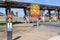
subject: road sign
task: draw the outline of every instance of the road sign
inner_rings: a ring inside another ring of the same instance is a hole
[[[8,18],[7,20],[10,24],[12,22],[12,18]]]
[[[30,7],[30,17],[35,18],[39,18],[40,16],[40,5],[36,4],[31,4]]]
[[[7,14],[7,40],[12,40],[12,19],[13,15],[11,14]]]
[[[7,18],[12,18],[12,14],[7,14]]]
[[[12,23],[7,23],[8,31],[12,31]]]

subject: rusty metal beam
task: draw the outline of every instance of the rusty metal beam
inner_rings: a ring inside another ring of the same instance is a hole
[[[33,4],[35,3],[30,3],[18,2],[0,2],[0,7],[2,7],[6,8],[7,7],[7,3],[11,3],[11,8],[28,8],[26,7],[31,5],[29,4]],[[60,10],[60,6],[56,6],[46,5],[40,4],[40,8],[43,10],[55,10],[56,9]],[[44,8],[45,9],[43,9],[43,8]]]

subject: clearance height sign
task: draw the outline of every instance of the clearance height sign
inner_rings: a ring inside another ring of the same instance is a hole
[[[36,4],[31,4],[30,7],[30,17],[35,18],[40,18],[40,5]]]

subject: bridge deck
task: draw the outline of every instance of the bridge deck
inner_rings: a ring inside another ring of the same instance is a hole
[[[29,5],[33,3],[29,3],[19,2],[2,2],[4,1],[0,2],[0,7],[2,7],[6,8],[7,7],[7,3],[11,3],[11,8],[26,8],[31,6]],[[59,11],[60,7],[60,6],[56,6],[48,5],[39,4],[41,9],[48,9],[49,11],[49,9],[53,10],[58,9]]]

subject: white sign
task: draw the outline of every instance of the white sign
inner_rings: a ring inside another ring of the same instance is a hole
[[[12,31],[12,23],[7,23],[7,25],[8,31]]]

